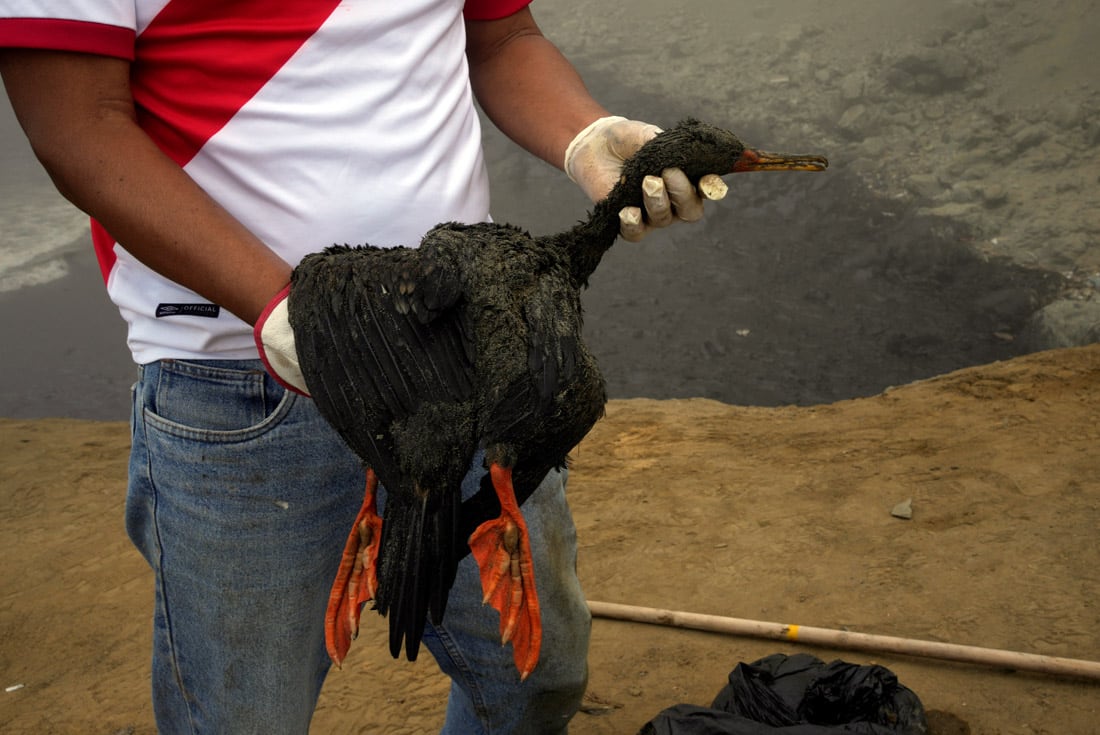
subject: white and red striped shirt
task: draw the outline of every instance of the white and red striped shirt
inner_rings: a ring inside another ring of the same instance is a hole
[[[526,6],[529,0],[310,0],[0,0],[0,47],[36,47],[107,55],[132,60],[132,88],[140,126],[206,191],[289,263],[333,243],[368,243],[381,246],[415,245],[428,228],[441,221],[482,221],[488,218],[489,194],[482,156],[480,128],[469,84],[463,19],[502,18]],[[128,342],[135,361],[144,363],[163,358],[241,359],[257,356],[250,328],[239,319],[143,266],[93,221],[93,239],[110,296],[129,325]]]

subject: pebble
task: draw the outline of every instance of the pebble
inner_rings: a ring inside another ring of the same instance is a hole
[[[864,139],[861,146],[861,152],[865,155],[873,157],[882,156],[888,149],[889,145],[889,141],[882,136],[871,136]]]
[[[1024,127],[1017,132],[1012,137],[1012,141],[1016,151],[1019,152],[1032,148],[1046,141],[1050,134],[1048,128],[1041,124],[1032,124]]]
[[[1078,301],[1063,299],[1049,304],[1034,314],[1024,329],[1021,338],[1025,340],[1029,349],[1036,350],[1055,349],[1085,345],[1100,341],[1100,301]]]
[[[996,183],[990,184],[982,184],[977,187],[983,203],[989,208],[1000,206],[1007,202],[1008,197],[1007,192],[1004,186]]]
[[[935,48],[921,47],[905,53],[894,62],[891,68],[893,79],[917,92],[928,93],[938,93],[962,88],[977,68],[963,53],[949,48]]]
[[[976,210],[976,205],[969,203],[949,202],[938,206],[921,210],[922,213],[949,219],[965,219]]]
[[[906,188],[920,199],[933,200],[943,195],[946,189],[935,174],[915,174],[907,178]]]
[[[862,137],[861,132],[863,125],[865,125],[867,116],[867,109],[865,105],[861,104],[857,104],[848,108],[841,116],[837,124],[841,131],[853,138]]]
[[[892,517],[908,520],[912,518],[912,499],[910,498],[894,506],[891,512]]]
[[[846,75],[841,81],[839,86],[842,99],[849,102],[861,99],[864,95],[867,80],[865,75],[861,72],[853,72]]]
[[[1086,122],[1087,114],[1084,105],[1078,102],[1069,100],[1059,100],[1050,108],[1051,118],[1059,127],[1069,130],[1080,127]]]
[[[966,3],[952,3],[946,7],[940,20],[955,32],[965,34],[984,29],[989,26],[989,20],[985,11],[980,7]]]
[[[975,201],[980,197],[980,193],[975,185],[968,182],[963,182],[952,185],[950,192],[950,200],[957,203],[967,203]]]
[[[933,101],[923,107],[922,110],[924,117],[928,120],[934,121],[942,119],[945,114],[945,107],[941,101]]]

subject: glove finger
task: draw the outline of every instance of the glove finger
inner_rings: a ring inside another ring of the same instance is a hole
[[[703,197],[712,201],[717,201],[723,199],[726,195],[728,191],[728,186],[718,174],[707,174],[700,179],[699,190]]]
[[[678,218],[691,223],[703,218],[704,210],[703,200],[682,170],[677,167],[663,170],[662,176],[673,211]]]
[[[642,186],[643,194],[643,205],[645,209],[647,222],[652,227],[665,227],[673,223],[672,207],[664,180],[657,176],[646,176],[643,180]]]
[[[636,207],[625,207],[619,211],[620,225],[620,234],[625,241],[632,242],[639,242],[645,236],[649,229],[643,221],[640,208]]]

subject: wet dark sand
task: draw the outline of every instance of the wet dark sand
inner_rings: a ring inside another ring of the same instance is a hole
[[[0,362],[0,416],[13,418],[64,417],[123,421],[129,414],[129,388],[137,374],[125,343],[125,325],[107,296],[89,238],[85,248],[68,257],[69,274],[53,282],[0,294],[0,344],[5,355]]]

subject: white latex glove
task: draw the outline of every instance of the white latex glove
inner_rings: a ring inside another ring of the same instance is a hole
[[[290,289],[289,283],[267,305],[254,326],[254,336],[260,357],[268,371],[278,382],[286,388],[302,395],[308,396],[296,351],[294,335],[290,324],[287,299]]]
[[[565,171],[593,202],[603,199],[618,181],[623,163],[645,143],[662,131],[657,126],[616,116],[600,118],[580,132],[567,148],[564,164]],[[676,221],[698,221],[703,215],[703,199],[717,200],[726,196],[726,186],[717,174],[704,176],[698,192],[680,169],[670,168],[662,172],[661,176],[647,176],[642,183],[645,217],[640,207],[625,207],[620,211],[621,237],[632,242],[640,241],[652,228],[667,226]]]

